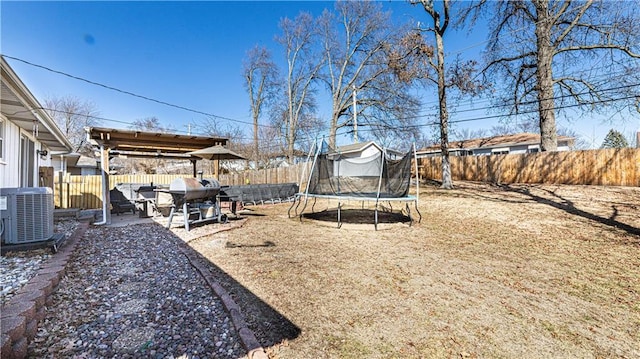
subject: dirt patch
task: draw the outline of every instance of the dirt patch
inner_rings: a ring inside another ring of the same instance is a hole
[[[545,185],[514,185],[504,186],[459,182],[455,190],[447,191],[432,187],[421,188],[419,209],[423,217],[422,224],[410,226],[405,222],[385,223],[391,227],[377,232],[369,222],[339,229],[314,220],[287,217],[288,204],[258,207],[243,227],[198,239],[189,243],[217,267],[225,287],[240,306],[248,324],[272,357],[287,358],[315,357],[370,358],[473,357],[640,357],[640,188]],[[263,305],[282,316],[270,316]],[[329,209],[338,204],[327,203]]]

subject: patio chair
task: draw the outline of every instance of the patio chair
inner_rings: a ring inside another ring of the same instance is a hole
[[[134,215],[136,208],[134,204],[129,201],[121,191],[116,188],[110,190],[110,203],[112,207],[112,213],[116,213],[119,217],[119,214],[131,210]]]

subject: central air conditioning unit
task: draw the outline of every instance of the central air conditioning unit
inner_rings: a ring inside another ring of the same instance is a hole
[[[18,244],[45,241],[50,239],[54,233],[53,213],[54,209],[54,204],[53,191],[47,187],[36,187],[32,188],[0,188],[0,235],[1,241],[5,244]]]

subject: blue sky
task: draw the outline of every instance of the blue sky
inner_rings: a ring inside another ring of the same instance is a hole
[[[332,2],[308,1],[270,2],[232,1],[197,2],[25,2],[2,1],[0,5],[1,17],[1,53],[93,81],[155,99],[249,123],[249,104],[241,75],[242,62],[247,50],[257,44],[268,46],[276,58],[282,61],[282,54],[273,37],[279,33],[278,23],[282,17],[294,17],[303,10],[318,16],[324,8],[333,8]],[[98,87],[8,59],[9,63],[41,102],[47,97],[71,95],[94,102],[102,117],[122,122],[102,122],[103,127],[125,128],[134,120],[154,116],[179,131],[186,131],[188,122],[197,123],[203,116]],[[483,28],[471,32],[453,32],[448,35],[446,49],[451,55],[460,52],[470,59],[479,56],[485,37]],[[427,17],[420,8],[396,1],[384,1],[382,6],[392,10],[396,21],[403,22],[413,17],[425,21]],[[586,137],[592,137],[597,146],[612,125],[595,119],[573,125]],[[464,124],[472,129],[485,128],[498,124],[497,118]],[[637,118],[617,126],[625,132],[640,128],[640,122]],[[318,116],[328,118],[330,104],[320,104]],[[424,92],[425,101],[433,101],[435,89]],[[251,127],[236,122],[249,136]]]

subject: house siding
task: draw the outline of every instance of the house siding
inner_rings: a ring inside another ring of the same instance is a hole
[[[3,117],[4,126],[3,145],[3,157],[0,161],[0,186],[5,188],[20,187],[21,181],[21,164],[24,160],[21,156],[21,135],[34,142],[34,157],[32,162],[34,166],[33,175],[32,179],[34,186],[38,186],[39,180],[38,167],[44,167],[51,166],[50,154],[43,158],[36,153],[42,150],[48,150],[35,138],[30,134],[22,130],[15,124]]]
[[[20,128],[11,122],[3,118],[4,122],[4,138],[3,142],[4,148],[3,154],[4,153],[1,166],[3,170],[2,176],[0,176],[0,187],[20,187]]]

